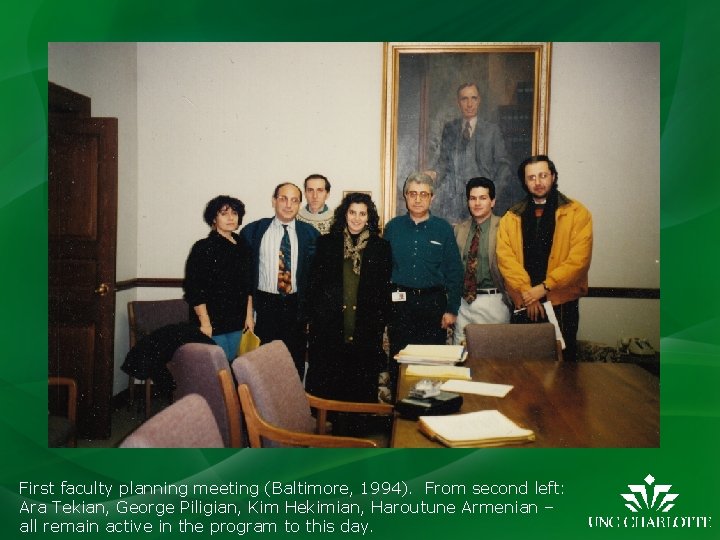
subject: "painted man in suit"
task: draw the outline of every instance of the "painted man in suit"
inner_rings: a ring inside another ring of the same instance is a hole
[[[302,193],[299,187],[289,182],[277,185],[271,201],[275,212],[274,218],[265,218],[252,222],[242,229],[241,234],[250,246],[253,254],[253,278],[254,288],[251,299],[256,315],[255,332],[264,344],[280,338],[290,350],[301,380],[304,376],[306,343],[303,307],[315,245],[319,232],[309,224],[297,221],[296,217],[302,201]]]
[[[462,259],[464,270],[463,294],[455,327],[454,344],[463,344],[465,338],[464,327],[471,323],[508,323],[510,319],[510,302],[505,291],[503,279],[498,268],[496,256],[496,243],[497,231],[500,218],[492,213],[495,203],[495,186],[492,180],[484,177],[477,177],[469,180],[466,185],[466,202],[470,217],[454,226],[455,236]]]
[[[498,212],[502,213],[513,203],[511,193],[511,168],[502,133],[498,125],[481,119],[478,115],[481,103],[479,88],[476,83],[464,83],[457,89],[457,102],[461,117],[444,124],[438,160],[430,174],[436,182],[436,195],[432,210],[452,223],[460,222],[466,215],[464,192],[465,183],[468,178],[483,177],[494,179],[498,198]]]

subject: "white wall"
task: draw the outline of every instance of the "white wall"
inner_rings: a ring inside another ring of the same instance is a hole
[[[553,44],[549,133],[549,154],[558,168],[560,189],[571,197],[576,197],[588,207],[593,214],[594,236],[593,259],[589,276],[591,287],[621,287],[660,288],[660,216],[659,43],[559,43]],[[600,298],[583,298],[581,302],[579,339],[614,344],[620,336],[646,337],[658,350],[660,343],[660,300],[619,300]]]
[[[191,244],[208,232],[201,218],[204,203],[221,192],[240,197],[247,205],[246,222],[271,214],[270,197],[274,186],[281,181],[301,182],[308,173],[321,172],[334,183],[329,204],[336,205],[346,189],[372,190],[378,201],[380,194],[382,107],[382,43],[205,43],[177,44],[143,43],[139,44],[50,44],[49,79],[93,98],[93,114],[119,117],[120,132],[120,204],[118,238],[118,279],[137,277],[182,277],[184,262]],[[586,204],[594,215],[595,245],[589,285],[600,287],[659,287],[659,53],[658,44],[608,43],[553,43],[549,135],[549,153],[559,169],[561,190]],[[582,299],[580,338],[613,344],[622,335],[646,337],[659,347],[659,300]],[[119,294],[116,333],[116,393],[126,386],[127,378],[118,371],[127,350],[126,302],[131,299],[171,298],[181,296],[180,289],[140,289]]]
[[[201,216],[206,201],[221,193],[237,196],[247,205],[245,223],[272,214],[271,197],[275,185],[288,180],[300,184],[306,176],[317,171],[329,177],[332,184],[330,205],[338,204],[344,189],[366,189],[380,195],[380,147],[382,44],[230,43],[226,44],[139,44],[138,51],[139,204],[138,241],[138,276],[182,277],[184,263],[192,243],[208,233]]]

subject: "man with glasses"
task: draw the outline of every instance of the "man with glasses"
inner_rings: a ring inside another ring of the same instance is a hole
[[[571,361],[577,361],[577,332],[579,324],[579,298],[588,293],[588,273],[591,260],[593,236],[591,214],[581,203],[566,196],[557,190],[558,173],[553,162],[545,154],[526,158],[518,168],[518,177],[527,195],[526,199],[511,208],[501,219],[498,230],[497,247],[498,266],[505,280],[506,288],[520,314],[512,322],[535,322],[548,320],[542,304],[546,300],[550,300],[566,345],[562,358]]]
[[[263,344],[280,338],[289,349],[301,379],[304,375],[306,342],[304,330],[305,325],[302,307],[309,280],[309,273],[315,249],[315,240],[320,234],[313,226],[295,220],[303,197],[299,187],[287,181],[277,186],[272,197],[272,206],[276,215],[272,218],[264,218],[250,223],[242,229],[241,234],[250,246],[254,257],[252,262],[254,290],[250,302],[256,314],[255,332]]]
[[[402,189],[408,213],[394,218],[386,225],[384,238],[390,242],[393,262],[392,278],[392,312],[388,329],[390,345],[390,371],[393,388],[397,385],[398,367],[393,358],[403,348],[409,344],[445,344],[447,336],[447,330],[453,326],[457,316],[462,288],[463,270],[452,227],[446,221],[431,214],[429,209],[433,199],[433,180],[427,173],[413,173],[406,180]]]

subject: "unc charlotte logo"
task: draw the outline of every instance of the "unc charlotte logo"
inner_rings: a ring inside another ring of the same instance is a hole
[[[638,485],[629,484],[628,487],[632,493],[624,493],[620,495],[627,501],[625,505],[631,512],[638,512],[644,510],[653,510],[657,512],[667,512],[675,506],[673,502],[678,496],[678,494],[669,492],[672,486],[663,484],[657,484],[653,486],[655,479],[652,475],[648,474],[644,479],[647,485],[640,484]],[[652,486],[652,497],[648,492],[648,487]],[[640,495],[642,501],[638,500],[638,495]]]

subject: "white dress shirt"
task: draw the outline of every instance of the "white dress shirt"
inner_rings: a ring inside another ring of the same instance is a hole
[[[267,293],[278,294],[278,279],[280,244],[284,233],[283,223],[275,216],[261,240],[259,256],[259,278],[258,289]],[[298,260],[298,242],[295,225],[297,221],[293,220],[286,224],[289,235],[291,247],[291,270],[292,292],[297,292],[297,287],[296,275]]]

